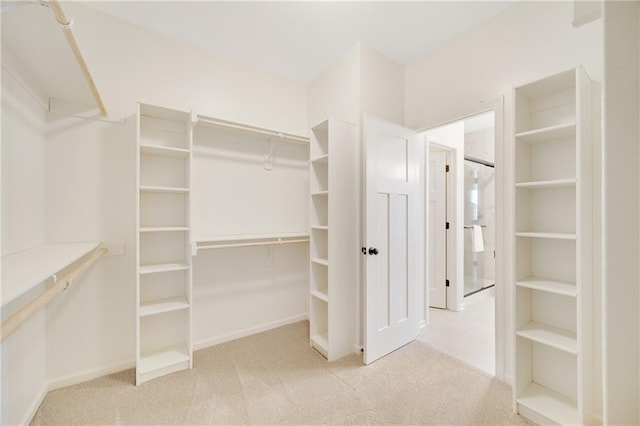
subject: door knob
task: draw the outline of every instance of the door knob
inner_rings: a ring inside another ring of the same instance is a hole
[[[370,247],[368,250],[369,255],[377,255],[379,253],[378,249],[374,247]]]

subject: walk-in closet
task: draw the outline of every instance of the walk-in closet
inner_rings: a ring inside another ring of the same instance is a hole
[[[568,424],[640,424],[640,192],[640,125],[640,2],[531,1],[287,2],[1,0],[1,44],[0,425],[107,424]]]

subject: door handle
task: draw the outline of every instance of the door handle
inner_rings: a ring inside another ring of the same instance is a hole
[[[370,247],[368,250],[369,255],[378,255],[379,252],[377,248],[373,247]]]

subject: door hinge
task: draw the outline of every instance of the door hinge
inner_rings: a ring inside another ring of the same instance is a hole
[[[450,285],[450,283],[448,279],[446,281],[446,287],[449,287]]]
[[[450,166],[447,164],[445,167],[445,172],[449,172],[450,170]]]
[[[450,223],[448,222],[446,222],[445,230],[446,228],[446,230],[450,229]]]

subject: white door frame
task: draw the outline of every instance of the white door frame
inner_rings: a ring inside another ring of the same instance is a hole
[[[512,381],[511,375],[506,375],[508,361],[512,359],[513,350],[512,345],[508,344],[512,339],[507,339],[507,333],[511,328],[512,309],[511,296],[512,289],[506,287],[509,283],[506,279],[512,269],[505,262],[507,258],[504,248],[509,246],[506,240],[505,225],[496,227],[496,275],[495,298],[495,366],[496,378],[510,385]],[[513,164],[507,164],[505,156],[504,119],[504,99],[501,95],[487,108],[471,112],[465,115],[434,126],[430,126],[419,130],[419,132],[424,132],[474,116],[485,112],[494,111],[495,115],[495,167],[496,197],[496,224],[505,224],[509,217],[505,203],[506,190],[505,183],[505,175],[507,166],[512,168]],[[452,178],[456,170],[452,170],[448,179]],[[454,199],[448,199],[448,207]],[[451,165],[455,164],[455,158],[452,158]],[[450,150],[452,147],[438,147]],[[428,289],[424,289],[428,296]],[[452,222],[451,227],[456,229]],[[450,217],[448,209],[447,216]],[[426,305],[428,310],[428,299]]]

